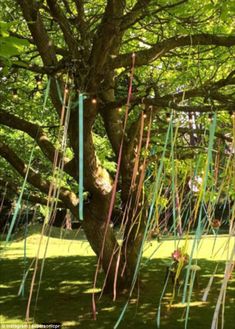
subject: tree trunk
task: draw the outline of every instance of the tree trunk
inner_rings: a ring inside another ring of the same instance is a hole
[[[125,284],[125,278],[120,275],[120,271],[122,266],[117,265],[124,263],[119,254],[120,248],[113,229],[107,221],[108,217],[108,211],[110,200],[110,198],[104,198],[96,196],[96,200],[92,200],[90,204],[85,207],[84,214],[84,220],[82,225],[87,238],[93,250],[97,256],[104,271],[105,275],[105,291],[110,292],[114,291],[115,288],[118,291],[124,288]]]
[[[146,207],[140,203],[137,208],[134,201],[130,208],[129,213],[128,220],[125,227],[123,243],[122,248],[122,253],[125,260],[125,277],[128,282],[132,282],[134,277],[134,272],[135,274],[138,258],[142,256],[141,253],[141,247],[143,242],[145,227],[146,227],[147,213]]]

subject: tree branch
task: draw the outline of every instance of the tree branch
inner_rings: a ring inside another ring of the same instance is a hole
[[[195,97],[209,97],[214,100],[216,100],[223,103],[228,103],[233,101],[233,97],[232,99],[229,95],[224,95],[218,92],[218,89],[220,89],[226,86],[233,85],[235,84],[235,71],[232,71],[225,79],[221,79],[212,83],[211,81],[208,81],[204,83],[201,87],[187,90],[172,94],[163,96],[162,99],[170,101],[173,100],[181,100],[184,96],[184,99],[187,99]]]
[[[56,21],[59,25],[63,33],[65,41],[67,44],[70,51],[74,56],[73,57],[77,59],[78,59],[79,55],[78,46],[76,38],[73,35],[72,31],[71,31],[69,22],[66,17],[63,13],[61,9],[58,5],[54,0],[47,0],[47,3],[49,7],[51,15]]]
[[[28,71],[29,71],[41,74],[53,75],[60,71],[64,69],[66,65],[64,59],[60,60],[57,65],[49,66],[41,66],[34,64],[29,63],[21,60],[16,62],[12,62],[12,66],[13,68],[24,69]],[[4,65],[4,62],[3,64],[0,65]]]
[[[22,161],[15,152],[4,143],[0,141],[0,155],[8,161],[22,177],[26,177],[25,176],[27,169],[26,164]],[[40,174],[37,173],[30,168],[28,174],[27,181],[32,185],[43,193],[48,194],[50,187],[50,182],[42,178]],[[75,194],[67,189],[63,187],[60,188],[59,198],[65,205],[68,208],[72,211],[75,216],[77,216],[77,210],[76,208],[78,200]]]
[[[143,13],[144,11],[147,12],[146,10],[148,6],[151,2],[153,0],[138,0],[137,2],[130,12],[125,15],[122,19],[121,28],[121,30],[125,30],[132,26],[140,17],[143,17]]]
[[[235,45],[235,36],[222,36],[207,34],[196,34],[198,35],[178,36],[174,36],[156,44],[151,48],[139,51],[136,52],[136,60],[135,65],[140,66],[145,65],[163,56],[168,52],[173,49],[180,47],[190,46],[205,45],[214,45],[227,47],[231,47]],[[110,63],[111,68],[130,67],[130,60],[132,53],[126,53],[113,58]]]
[[[35,44],[42,59],[43,63],[45,67],[56,68],[58,63],[56,56],[56,51],[54,45],[52,41],[49,37],[39,12],[39,4],[34,1],[28,0],[16,0],[19,4],[22,10],[25,19],[27,23]],[[51,90],[50,92],[52,100],[58,114],[60,115],[61,107],[61,103],[57,91],[56,83],[54,79],[52,79],[51,84]]]
[[[90,65],[92,69],[90,73],[91,89],[98,83],[94,78],[95,77],[99,79],[100,75],[103,70],[104,66],[110,58],[111,52],[114,44],[116,44],[119,38],[121,33],[120,29],[120,25],[125,5],[124,1],[120,0],[108,0],[102,20],[96,33],[93,41],[93,45],[91,53],[89,60]]]
[[[17,0],[17,1],[21,7],[25,19],[26,19],[27,23],[35,44],[37,47],[43,61],[45,65],[49,66],[57,64],[56,54],[53,42],[49,37],[45,28],[38,9],[38,6],[35,1],[27,0]]]
[[[124,16],[122,21],[121,28],[122,30],[126,30],[142,19],[149,14],[150,15],[154,15],[167,9],[170,9],[180,5],[188,1],[189,0],[182,0],[173,4],[169,4],[164,6],[159,6],[161,5],[157,4],[158,7],[150,13],[147,10],[149,5],[151,4],[152,0],[138,0],[137,2],[131,11]]]
[[[159,98],[160,99],[144,99],[142,102],[148,106],[158,107],[165,108],[174,109],[178,112],[201,112],[199,113],[208,112],[213,112],[226,111],[230,112],[234,110],[235,103],[219,105],[178,105],[178,104],[171,101],[169,102]]]
[[[120,146],[120,142],[122,137],[123,130],[123,126],[120,113],[119,112],[117,108],[110,109],[104,108],[100,110],[101,115],[103,119],[105,127],[108,137],[110,141],[115,154],[118,156]]]
[[[48,199],[40,195],[36,195],[35,193],[30,193],[32,192],[28,193],[30,194],[24,193],[22,197],[24,200],[28,200],[32,203],[38,203],[43,205],[47,205],[48,201]],[[21,191],[20,190],[20,189],[15,183],[7,181],[0,179],[0,185],[3,186],[7,186],[7,190],[8,188],[11,192],[11,193],[15,194],[19,196]],[[59,207],[63,207],[64,205],[63,203],[59,201],[58,204]]]
[[[75,0],[75,4],[77,9],[77,14],[78,28],[81,36],[82,42],[85,46],[85,48],[89,46],[90,43],[87,37],[87,30],[88,28],[87,23],[85,20],[84,3],[84,1],[82,0]],[[87,53],[87,50],[86,51]]]
[[[235,84],[235,71],[231,71],[226,78],[218,80],[213,83],[210,81],[205,82],[203,85],[197,88],[185,90],[175,93],[162,96],[155,96],[155,98],[137,97],[132,97],[131,101],[133,106],[143,103],[147,105],[152,105],[162,107],[171,107],[176,109],[190,111],[190,107],[193,112],[193,107],[189,105],[190,106],[183,107],[178,104],[179,101],[179,104],[183,98],[185,100],[196,97],[210,98],[211,101],[218,101],[222,105],[216,105],[215,108],[217,110],[222,110],[224,109],[230,111],[235,101],[233,97],[229,95],[224,95],[217,90],[227,86],[231,86]],[[117,108],[124,105],[127,99],[125,98],[116,101],[110,102],[105,104],[104,110],[107,112]],[[203,104],[201,106],[201,110],[210,111],[212,108],[212,106]],[[195,107],[195,109],[199,109],[200,107]]]
[[[27,40],[30,44],[35,45],[35,43],[33,39],[29,37],[25,36],[15,32],[10,31],[9,33],[10,35],[23,40]],[[54,48],[57,54],[59,54],[63,56],[68,56],[69,52],[67,50],[54,45]]]
[[[40,126],[27,121],[7,112],[0,109],[0,124],[5,125],[14,129],[20,130],[25,132],[36,141],[39,146],[46,157],[53,163],[54,159],[54,155],[56,150],[53,144],[51,143],[46,134]],[[71,161],[67,158],[64,158],[65,166],[64,168],[67,173],[76,179],[76,171],[73,165],[72,160]],[[63,156],[59,151],[59,159],[63,159]]]

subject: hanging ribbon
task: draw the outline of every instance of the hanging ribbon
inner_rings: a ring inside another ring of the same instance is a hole
[[[83,189],[84,181],[83,183],[84,165],[84,152],[83,133],[83,107],[84,97],[82,93],[80,93],[79,96],[79,106],[78,123],[79,131],[78,129],[79,147],[79,160],[78,158],[79,166],[79,219],[82,220],[83,220]]]
[[[29,157],[29,161],[27,167],[26,172],[23,183],[22,185],[20,194],[18,198],[11,223],[8,231],[3,250],[5,250],[5,248],[7,244],[10,240],[13,229],[15,225],[18,214],[21,208],[21,204],[23,196],[26,186],[29,172],[31,164],[33,159],[36,143],[37,142],[34,142],[34,146],[32,149]],[[43,105],[43,114],[47,103],[50,87],[50,80],[49,78],[46,89],[45,94]]]

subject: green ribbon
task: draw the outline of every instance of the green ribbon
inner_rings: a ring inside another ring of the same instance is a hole
[[[34,142],[34,146],[31,151],[27,168],[26,173],[24,179],[19,197],[17,201],[16,206],[11,223],[9,228],[4,247],[6,247],[6,246],[10,239],[19,211],[21,207],[22,198],[25,190],[26,185],[30,167],[32,162],[35,149],[36,142]],[[45,94],[43,105],[43,114],[44,112],[49,94],[50,86],[50,80],[49,78]]]
[[[198,246],[202,233],[203,229],[202,224],[202,213],[207,184],[210,166],[212,159],[212,155],[213,145],[216,127],[217,120],[217,116],[215,112],[213,119],[213,121],[210,128],[209,141],[207,159],[205,174],[202,187],[202,194],[200,207],[198,219],[198,224],[190,256],[184,286],[182,302],[183,304],[186,302],[187,290],[190,274],[190,268],[192,264],[192,261],[195,248]],[[186,315],[185,323],[185,327],[186,329],[187,325],[188,320]]]
[[[79,165],[79,219],[83,221],[83,187],[84,183],[83,179],[84,171],[84,149],[83,130],[83,117],[84,107],[83,109],[84,96],[81,92],[79,95],[79,104],[78,123],[78,127],[79,151],[79,157],[78,161]]]
[[[173,120],[173,115],[171,114],[170,122],[168,128],[165,140],[164,148],[162,154],[159,167],[157,173],[154,188],[152,200],[148,216],[143,238],[139,252],[133,277],[130,291],[128,300],[127,301],[123,308],[121,313],[117,321],[114,326],[114,329],[118,328],[119,325],[123,318],[129,303],[129,299],[131,298],[137,279],[141,260],[145,241],[146,241],[147,236],[151,222],[151,220],[154,214],[155,205],[156,199],[158,195],[161,183],[163,167],[164,165],[164,160],[167,147],[170,134],[170,131]]]

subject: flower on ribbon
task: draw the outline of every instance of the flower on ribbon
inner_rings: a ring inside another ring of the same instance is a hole
[[[176,262],[182,261],[184,263],[188,263],[189,256],[188,255],[188,254],[181,252],[183,251],[179,248],[175,250],[174,251],[171,256],[172,256],[172,259]]]
[[[221,221],[217,219],[213,219],[211,222],[212,227],[215,229],[219,228],[221,225]]]
[[[180,249],[176,249],[172,254],[172,259],[175,261],[179,261],[182,256],[181,250]]]

